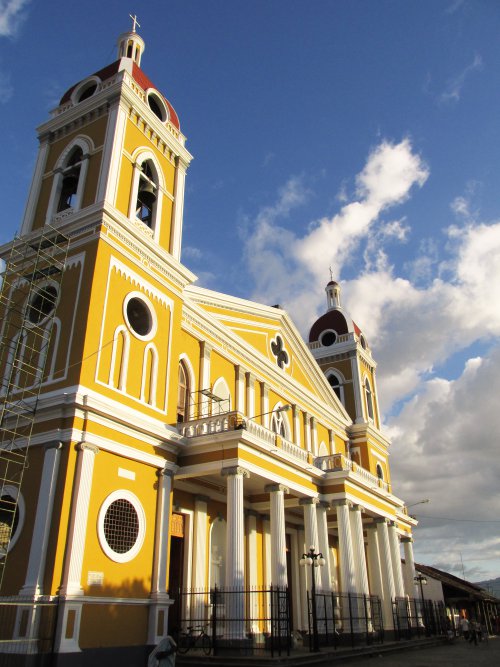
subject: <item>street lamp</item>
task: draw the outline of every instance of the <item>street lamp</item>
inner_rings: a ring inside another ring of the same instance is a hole
[[[423,574],[419,574],[414,576],[414,582],[420,584],[421,600],[423,619],[424,625],[426,629],[426,635],[428,631],[425,604],[423,590],[423,585],[427,585],[427,579]]]
[[[315,567],[317,568],[325,565],[326,561],[321,552],[316,553],[314,545],[309,547],[309,552],[303,554],[299,562],[302,567],[308,566],[312,568],[311,573],[311,586],[312,608],[313,643],[313,651],[318,652],[319,648],[317,621],[316,596]]]

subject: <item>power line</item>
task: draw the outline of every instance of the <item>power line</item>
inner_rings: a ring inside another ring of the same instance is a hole
[[[500,520],[490,520],[472,519],[458,518],[442,517],[423,515],[419,514],[417,518],[421,518],[441,520],[452,521],[462,522],[485,523],[499,523],[500,525]]]

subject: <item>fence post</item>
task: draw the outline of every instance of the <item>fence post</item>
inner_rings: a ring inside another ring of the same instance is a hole
[[[351,645],[354,649],[355,642],[354,641],[353,622],[352,609],[351,594],[349,591],[348,596],[349,615],[350,627]]]
[[[217,596],[218,590],[216,585],[215,585],[212,596],[212,643],[213,655],[216,656],[217,654]]]
[[[370,644],[369,631],[368,610],[367,601],[367,597],[365,593],[363,596],[364,606],[365,622],[366,640],[366,644],[369,645]]]

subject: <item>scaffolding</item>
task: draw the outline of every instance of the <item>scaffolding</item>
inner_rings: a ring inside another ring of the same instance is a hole
[[[9,549],[19,520],[19,495],[24,472],[28,464],[28,454],[40,392],[44,376],[54,318],[59,297],[69,244],[69,238],[47,224],[35,239],[17,238],[13,241],[1,275],[0,306],[1,333],[0,338],[0,577],[0,593]]]

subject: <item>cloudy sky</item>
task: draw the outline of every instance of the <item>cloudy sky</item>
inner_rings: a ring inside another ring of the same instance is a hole
[[[0,120],[3,126],[0,189],[4,203],[0,241],[7,241],[18,228],[36,156],[35,126],[43,122],[66,88],[115,59],[117,34],[129,28],[128,12],[137,12],[146,46],[142,67],[175,106],[195,159],[188,173],[183,259],[206,287],[285,306],[305,336],[314,318],[323,311],[330,266],[343,287],[343,305],[366,333],[378,364],[378,384],[386,427],[392,438],[391,458],[395,493],[411,504],[428,498],[431,502],[411,508],[421,521],[415,535],[416,560],[476,580],[500,576],[500,7],[498,0],[263,0],[182,0],[125,3],[119,1],[70,3],[60,1],[0,0]]]

